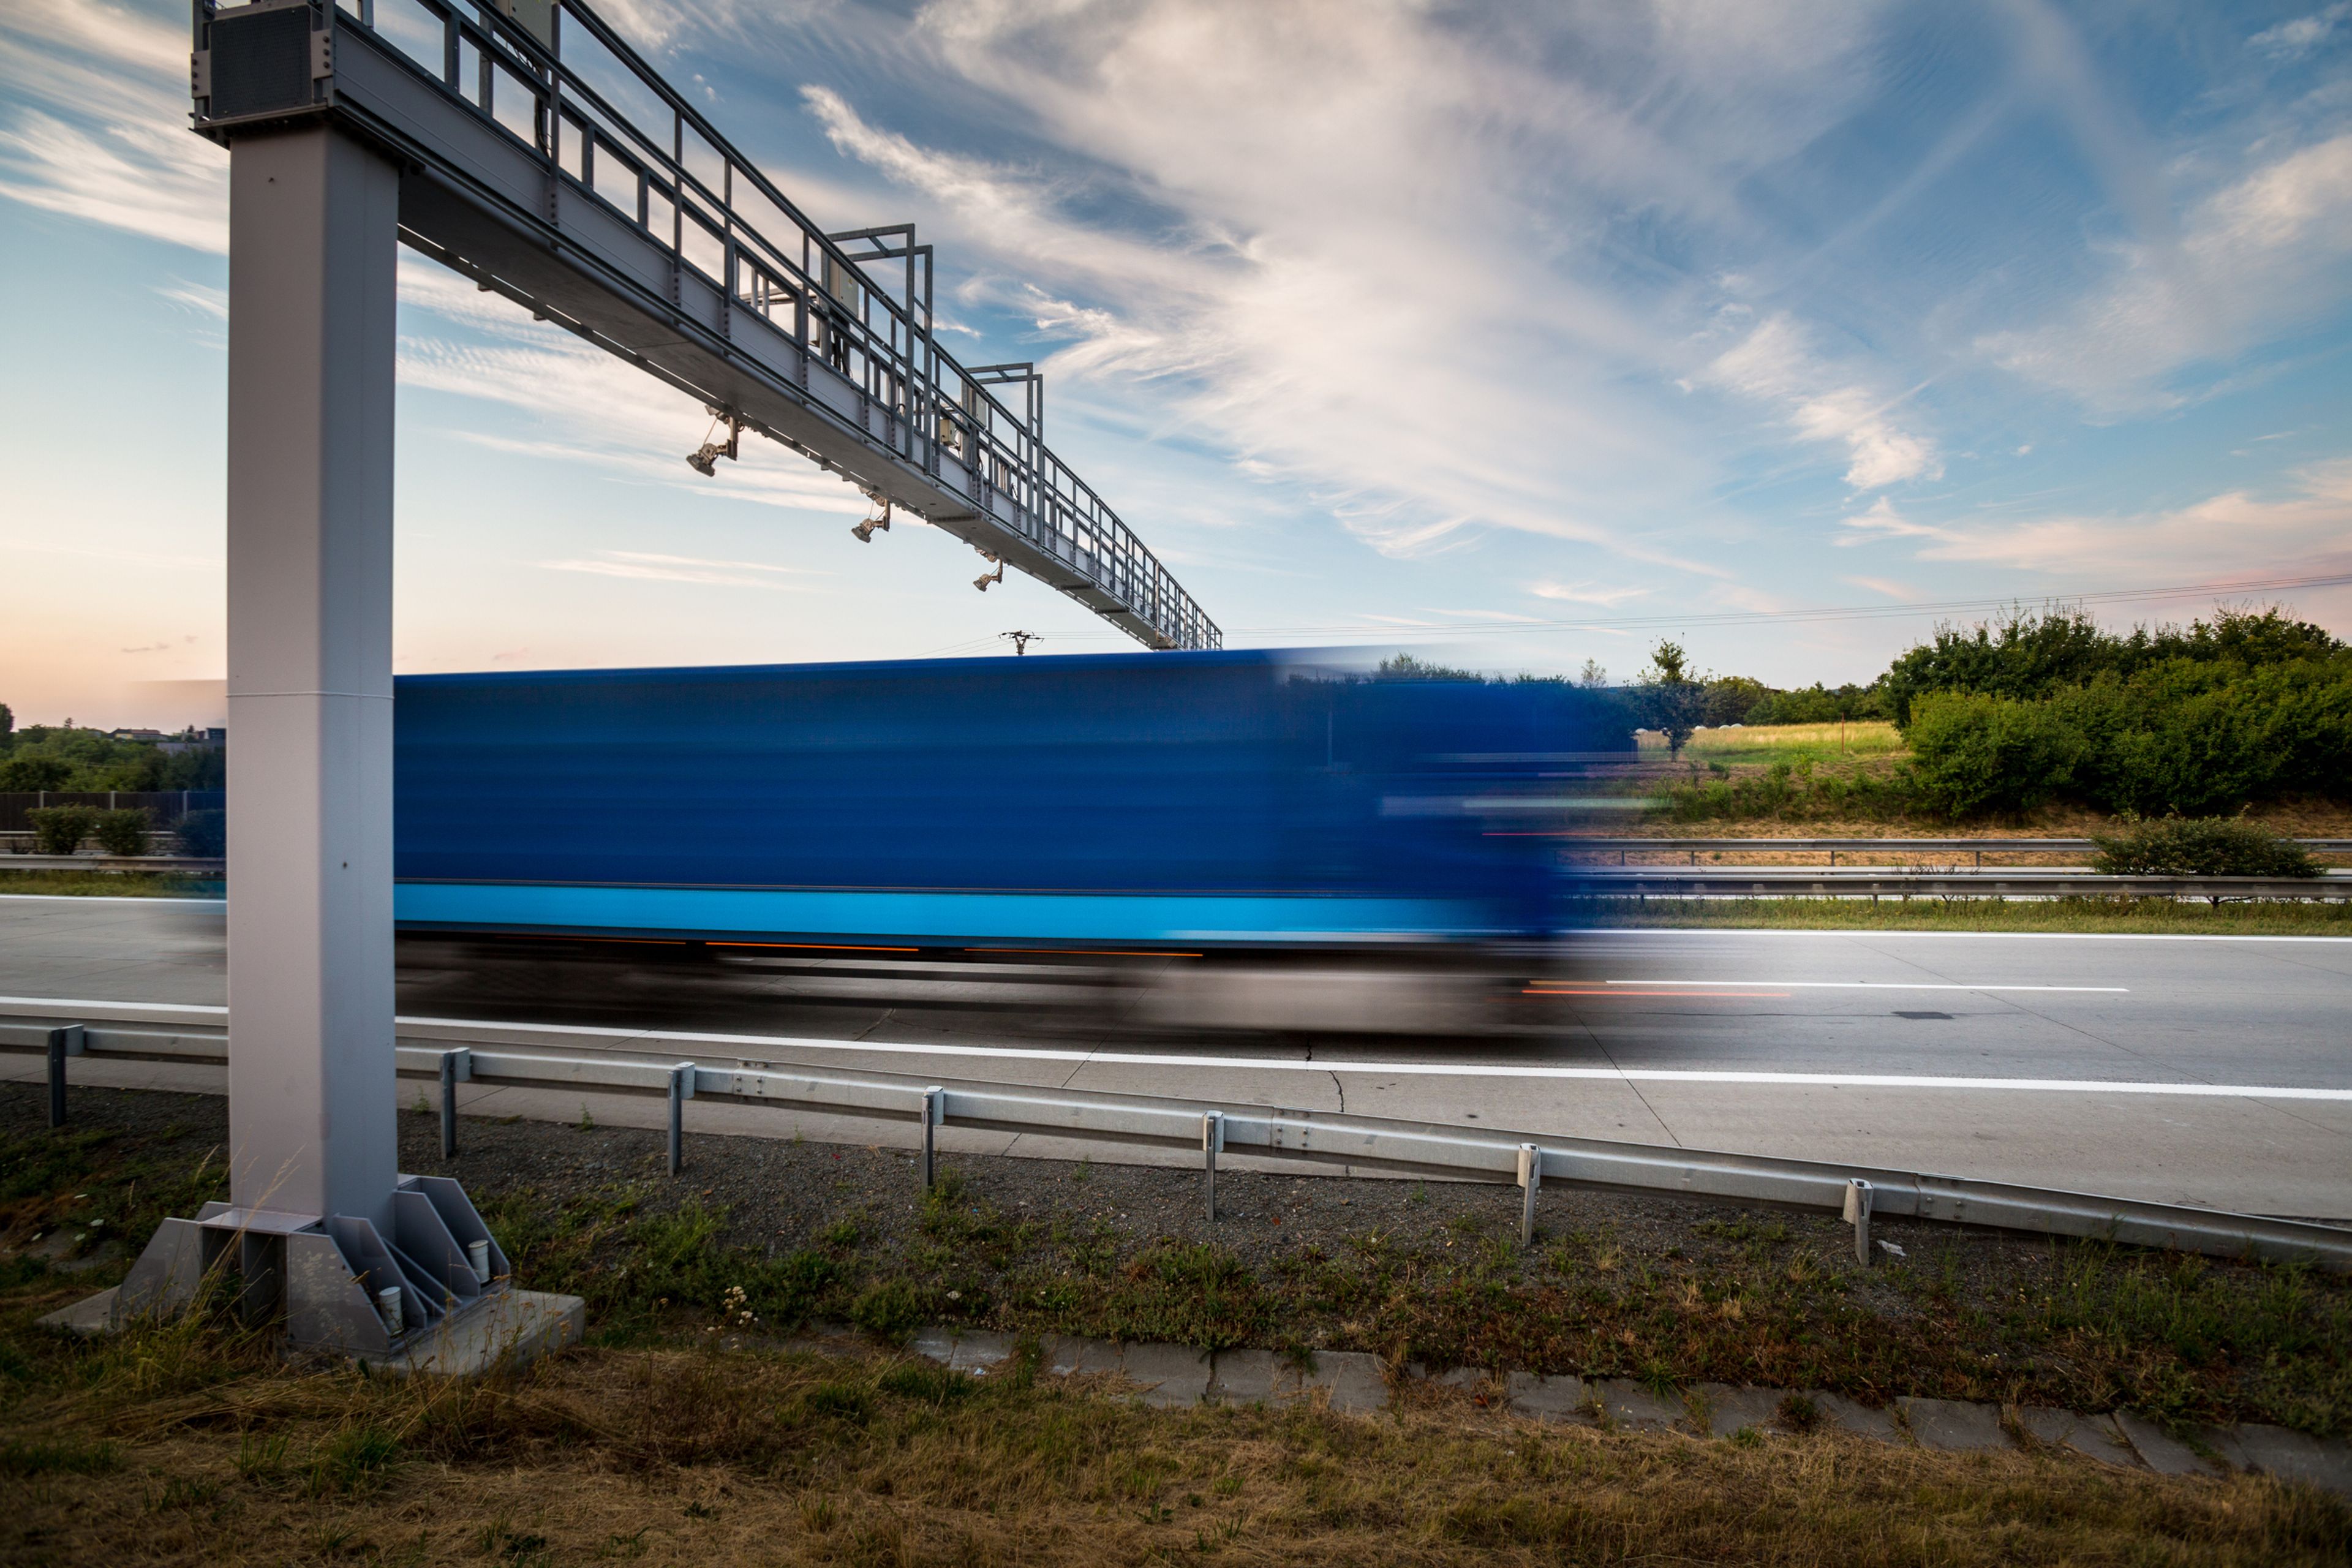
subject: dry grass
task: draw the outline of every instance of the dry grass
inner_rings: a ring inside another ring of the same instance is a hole
[[[1768,765],[1775,762],[1823,763],[1857,758],[1895,755],[1906,750],[1899,731],[1890,721],[1864,721],[1847,723],[1764,725],[1702,729],[1692,733],[1683,754],[1730,765]],[[1638,742],[1643,752],[1665,751],[1664,737],[1654,731],[1642,731]]]
[[[1723,1441],[1542,1426],[1433,1394],[1381,1417],[1341,1416],[1313,1407],[1148,1411],[1104,1386],[1063,1384],[1017,1369],[982,1383],[883,1356],[845,1361],[767,1350],[575,1352],[505,1383],[405,1384],[279,1368],[254,1345],[219,1341],[195,1384],[131,1375],[149,1356],[93,1347],[63,1352],[9,1408],[0,1472],[0,1559],[28,1563],[235,1563],[1087,1564],[1155,1562],[1489,1563],[1641,1560],[1774,1563],[2313,1563],[2341,1561],[2352,1518],[2340,1500],[2260,1479],[2165,1479],[2039,1453],[1943,1457],[1836,1436]]]
[[[219,897],[220,883],[180,875],[143,871],[117,872],[68,870],[12,869],[0,863],[0,895],[130,897]]]

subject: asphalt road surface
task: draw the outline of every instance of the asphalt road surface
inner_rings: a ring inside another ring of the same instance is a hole
[[[2337,939],[2067,936],[1868,932],[1587,932],[1542,977],[1511,987],[1514,1027],[1504,1035],[1203,1032],[1154,1016],[1152,987],[1180,963],[975,954],[945,965],[919,954],[751,950],[672,963],[631,948],[621,960],[562,945],[537,953],[404,939],[399,987],[402,1015],[604,1029],[617,1048],[641,1029],[701,1033],[719,1055],[978,1079],[1200,1097],[1884,1165],[2283,1215],[2352,1219],[2352,941]],[[0,996],[219,1005],[226,1000],[221,905],[181,900],[0,898]],[[702,1127],[891,1143],[901,1130],[714,1104],[695,1108]],[[485,1088],[478,1108],[576,1118],[579,1096]],[[170,1065],[145,1081],[217,1088],[218,1069]],[[659,1108],[620,1100],[598,1119],[652,1121]],[[975,1150],[1034,1147],[1001,1135],[960,1134]],[[37,1077],[33,1058],[0,1058],[5,1077]]]

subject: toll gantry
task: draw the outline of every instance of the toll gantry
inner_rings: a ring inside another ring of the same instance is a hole
[[[689,460],[707,472],[749,430],[782,443],[855,484],[879,508],[913,514],[974,546],[988,561],[1034,575],[1155,650],[1220,647],[1222,632],[1118,515],[1044,441],[1042,382],[1032,363],[963,366],[937,344],[932,309],[932,249],[910,225],[823,231],[603,19],[578,1],[264,0],[232,7],[197,0],[193,79],[194,128],[221,142],[305,120],[326,120],[395,160],[402,241],[704,403],[722,432]]]

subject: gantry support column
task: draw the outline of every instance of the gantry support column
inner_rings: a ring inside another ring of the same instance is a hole
[[[233,1203],[240,1208],[365,1218],[388,1236],[397,1164],[393,938],[391,637],[398,174],[394,165],[339,132],[323,126],[236,138],[231,148],[227,514],[229,773],[227,794],[229,1089]]]

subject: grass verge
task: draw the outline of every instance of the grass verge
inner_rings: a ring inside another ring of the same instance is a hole
[[[0,868],[0,895],[21,895],[181,898],[220,897],[220,881],[166,873],[144,871],[16,870]]]
[[[2346,1425],[2352,1297],[2342,1280],[2101,1247],[1939,1249],[1910,1236],[1913,1262],[1864,1276],[1840,1266],[1836,1226],[1728,1211],[1661,1226],[1570,1209],[1532,1255],[1446,1193],[1397,1184],[1230,1178],[1237,1208],[1310,1187],[1352,1194],[1365,1227],[1276,1261],[1082,1214],[1091,1205],[1139,1213],[1161,1173],[1001,1162],[1064,1184],[1067,1213],[1012,1218],[955,1173],[904,1212],[855,1201],[780,1239],[772,1217],[710,1204],[735,1144],[754,1145],[762,1184],[804,1191],[856,1163],[838,1149],[698,1138],[692,1185],[636,1176],[659,1159],[657,1134],[469,1121],[466,1174],[530,1283],[590,1296],[593,1344],[514,1375],[461,1384],[293,1366],[217,1310],[89,1342],[38,1331],[34,1317],[120,1275],[122,1252],[98,1239],[209,1196],[218,1177],[202,1098],[82,1090],[74,1130],[51,1133],[10,1097],[0,1154],[0,1560],[15,1563],[1525,1563],[1633,1557],[1772,1563],[2314,1563],[2340,1561],[2352,1517],[2341,1500],[2252,1476],[2220,1481],[2125,1474],[2042,1451],[1948,1457],[1835,1435],[1718,1440],[1538,1426],[1424,1386],[1379,1418],[1301,1407],[1148,1411],[1102,1385],[1036,1378],[1032,1359],[979,1381],[892,1354],[887,1343],[939,1319],[1017,1331],[1336,1350],[1641,1376],[1662,1389],[1699,1378],[2143,1407],[2197,1421],[2242,1412],[2326,1432]],[[855,1320],[869,1340],[849,1357],[814,1355],[780,1339],[811,1316]]]
[[[1220,1182],[1224,1215],[1212,1233],[1198,1219],[1196,1176],[1178,1171],[974,1157],[919,1197],[897,1152],[698,1135],[687,1182],[659,1177],[660,1135],[635,1130],[468,1121],[459,1172],[526,1283],[586,1298],[594,1344],[628,1350],[704,1337],[789,1334],[814,1321],[848,1322],[886,1344],[935,1321],[1012,1332],[1276,1350],[1369,1352],[1400,1363],[1636,1378],[1662,1391],[1708,1382],[1825,1389],[1876,1405],[1905,1394],[2137,1412],[2181,1427],[2250,1419],[2334,1436],[2352,1432],[2352,1281],[2304,1268],[1966,1233],[1890,1220],[1875,1228],[1906,1256],[1864,1271],[1835,1220],[1548,1188],[1537,1247],[1517,1245],[1514,1210],[1487,1187],[1232,1173]],[[201,1127],[118,1132],[105,1122],[135,1110],[218,1114],[199,1097],[81,1090],[69,1132],[34,1124],[31,1090],[10,1088],[0,1181],[0,1331],[10,1331],[114,1278],[163,1212],[187,1212],[215,1189],[219,1162]],[[0,1358],[1,1379],[39,1358],[22,1345]],[[412,1145],[435,1136],[432,1116],[403,1117]]]
[[[2211,1482],[2127,1474],[2045,1454],[1935,1455],[1826,1434],[1759,1442],[1548,1428],[1442,1398],[1369,1419],[1308,1406],[1149,1411],[1100,1386],[1037,1378],[1026,1361],[983,1381],[877,1353],[843,1359],[768,1349],[579,1351],[499,1381],[399,1384],[333,1371],[296,1373],[226,1331],[213,1336],[214,1375],[189,1391],[142,1391],[125,1376],[126,1348],[170,1327],[138,1330],[115,1350],[71,1347],[13,1393],[5,1424],[69,1459],[7,1472],[0,1553],[13,1563],[356,1562],[535,1565],[604,1561],[978,1565],[1181,1562],[1494,1563],[1632,1559],[1776,1563],[2313,1563],[2337,1562],[2352,1517],[2340,1500],[2254,1477]],[[86,1462],[80,1435],[100,1432],[115,1459]]]
[[[1920,898],[1883,900],[1821,898],[1683,900],[1592,899],[1580,902],[1580,922],[1590,928],[1844,930],[2168,934],[2352,936],[2352,902],[2237,900],[2216,905],[2129,898],[2019,900]]]

